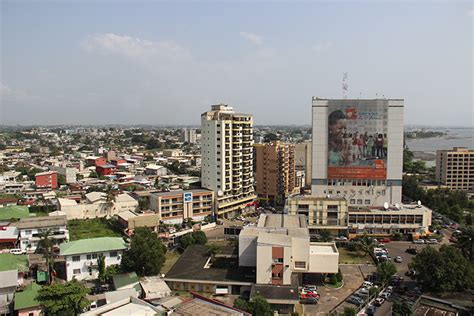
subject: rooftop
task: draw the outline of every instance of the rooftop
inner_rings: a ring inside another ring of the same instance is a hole
[[[195,298],[188,300],[177,306],[173,314],[185,316],[190,315],[212,315],[216,316],[235,315],[249,315],[245,312],[237,309],[233,307],[227,305],[220,301],[202,296],[195,293],[191,293]]]
[[[83,239],[75,241],[60,244],[60,254],[63,256],[79,254],[92,253],[102,252],[116,250],[123,250],[127,248],[125,241],[120,237],[102,237],[98,238]]]
[[[333,243],[314,242],[310,244],[310,254],[324,254],[333,253],[337,254],[338,252],[336,247],[334,243]]]
[[[28,271],[28,256],[26,255],[16,255],[8,253],[3,253],[5,254],[0,254],[0,271],[15,270],[15,269],[22,272]]]
[[[41,228],[59,226],[63,226],[67,225],[67,218],[63,215],[57,216],[47,216],[37,217],[21,218],[18,222],[11,224],[19,229],[34,228]]]
[[[0,273],[0,280],[2,280],[2,282],[0,284],[0,288],[16,287],[17,286],[18,278],[18,270],[14,269],[16,270],[12,270],[2,271]]]
[[[0,220],[9,220],[13,218],[19,219],[24,218],[26,218],[30,216],[29,210],[27,206],[19,205],[12,205],[8,206],[0,207]]]
[[[305,217],[302,215],[297,215],[275,214],[261,214],[257,225],[258,227],[273,228],[307,228]]]
[[[192,245],[187,248],[170,270],[165,276],[164,280],[173,279],[210,281],[231,283],[235,282],[244,283],[255,283],[255,272],[245,268],[239,267],[237,262],[229,260],[230,263],[228,268],[204,268],[205,265],[209,258],[209,252],[207,247],[203,245]]]
[[[38,293],[41,288],[41,286],[35,283],[32,283],[26,287],[23,291],[15,293],[14,306],[14,310],[20,310],[28,308],[40,306],[40,304],[36,299]]]
[[[257,295],[260,295],[269,301],[287,301],[299,302],[298,287],[286,286],[262,285],[254,284],[252,285],[250,297],[253,297]]]
[[[122,287],[132,284],[136,283],[140,280],[135,272],[129,272],[131,273],[126,273],[114,275],[113,278],[113,282],[115,289],[119,289]]]

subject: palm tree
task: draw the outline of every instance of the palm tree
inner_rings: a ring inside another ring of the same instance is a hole
[[[364,235],[360,240],[358,243],[358,249],[364,253],[366,255],[370,255],[373,250],[374,246],[374,239],[369,237],[366,235]]]
[[[457,245],[462,252],[464,256],[465,256],[471,261],[473,261],[474,255],[474,228],[473,226],[469,226],[462,229],[462,234],[458,237],[458,241]]]
[[[50,238],[52,234],[52,229],[48,229],[43,231],[38,234],[40,238],[37,248],[39,252],[43,254],[43,255],[46,260],[47,270],[48,276],[47,283],[48,285],[52,282],[51,273],[54,267],[54,260],[51,255],[52,253],[53,242],[51,238]]]

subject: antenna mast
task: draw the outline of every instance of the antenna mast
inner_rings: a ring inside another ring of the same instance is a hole
[[[342,85],[343,93],[343,99],[347,99],[347,95],[348,85],[347,81],[348,77],[348,73],[346,72],[344,72],[343,75],[343,81]]]

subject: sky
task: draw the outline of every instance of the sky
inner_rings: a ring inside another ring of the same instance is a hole
[[[233,106],[236,111],[253,114],[256,125],[311,125],[311,97],[342,98],[342,80],[344,71],[348,73],[348,97],[372,99],[378,97],[405,99],[405,123],[432,126],[473,126],[474,118],[473,76],[474,10],[472,1],[281,1],[275,2],[237,1],[14,1],[0,0],[0,125],[116,124],[199,125],[201,113],[209,110],[212,104],[225,103]]]

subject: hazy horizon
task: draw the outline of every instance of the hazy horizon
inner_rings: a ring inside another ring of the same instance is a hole
[[[222,102],[233,106],[237,112],[252,113],[257,126],[302,126],[311,124],[311,97],[342,98],[342,75],[348,71],[348,98],[403,98],[405,102],[405,124],[409,125],[472,127],[474,119],[473,104],[473,34],[474,13],[472,1],[433,2],[425,1],[394,2],[386,1],[331,2],[327,1],[289,3],[281,2],[140,2],[76,1],[72,2],[16,1],[0,1],[1,20],[0,63],[0,125],[104,125],[199,126],[200,114],[210,109],[211,105]]]

